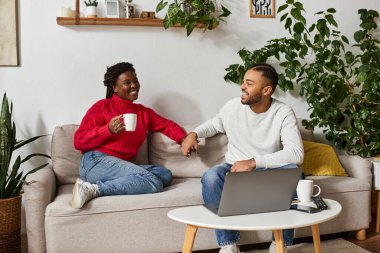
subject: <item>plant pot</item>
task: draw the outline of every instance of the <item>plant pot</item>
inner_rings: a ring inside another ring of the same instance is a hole
[[[86,17],[95,18],[97,17],[97,7],[95,6],[87,6],[86,9]]]
[[[7,199],[0,199],[0,252],[5,253],[21,253],[21,238],[20,234],[21,226],[21,196]]]

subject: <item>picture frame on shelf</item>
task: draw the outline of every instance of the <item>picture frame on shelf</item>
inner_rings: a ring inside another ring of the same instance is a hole
[[[275,11],[276,13],[275,4],[275,0],[249,0],[250,4],[250,9],[249,7],[250,13],[250,17],[253,18],[275,18]]]
[[[106,13],[105,14],[107,18],[122,18],[124,17],[121,5],[120,6],[119,0],[105,0],[105,9]]]

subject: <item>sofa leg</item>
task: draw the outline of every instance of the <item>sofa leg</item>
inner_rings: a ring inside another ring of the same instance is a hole
[[[357,231],[356,232],[356,239],[362,241],[366,240],[366,231],[365,229],[361,229]]]

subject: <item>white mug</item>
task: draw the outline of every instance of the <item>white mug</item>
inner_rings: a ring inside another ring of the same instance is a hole
[[[128,131],[135,131],[137,120],[137,114],[131,113],[125,113],[127,114],[123,114],[123,117],[125,126],[125,130]]]
[[[321,191],[321,189],[318,185],[314,185],[314,182],[311,180],[299,180],[296,191],[297,191],[297,195],[300,202],[309,202],[311,201],[311,197],[315,197],[320,195]],[[314,190],[314,188],[318,188],[318,192],[315,194],[313,194]]]

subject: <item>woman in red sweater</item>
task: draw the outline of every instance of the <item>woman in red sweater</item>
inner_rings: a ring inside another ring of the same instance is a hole
[[[164,118],[151,109],[139,104],[134,103],[138,96],[140,86],[133,64],[122,62],[108,68],[104,76],[104,84],[107,88],[106,98],[98,101],[88,110],[74,136],[74,146],[83,153],[80,165],[80,176],[77,180],[73,189],[72,208],[81,208],[87,201],[99,196],[120,195],[154,193],[162,191],[163,187],[170,186],[172,179],[171,171],[158,165],[135,165],[133,161],[145,139],[147,131],[157,131],[166,135],[179,144],[186,135],[184,131],[179,125],[172,121]],[[135,131],[126,131],[123,116],[126,112],[138,115]]]

